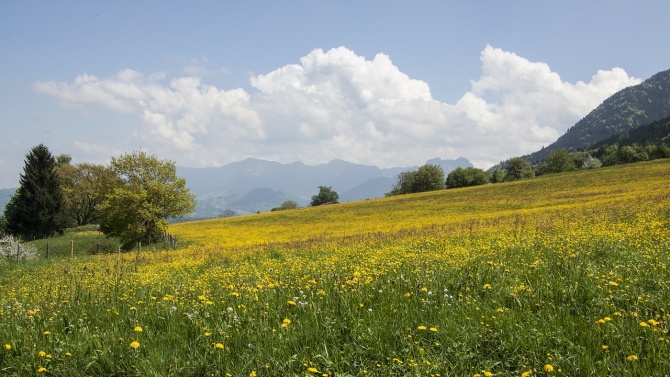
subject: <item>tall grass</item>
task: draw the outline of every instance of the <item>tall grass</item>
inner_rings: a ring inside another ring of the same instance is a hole
[[[401,197],[174,226],[170,231],[193,242],[189,248],[175,252],[162,251],[53,260],[0,268],[0,375],[221,376],[487,376],[551,375],[556,376],[666,375],[670,373],[667,313],[670,308],[670,196],[667,190],[670,160],[644,164],[553,176],[515,183]]]

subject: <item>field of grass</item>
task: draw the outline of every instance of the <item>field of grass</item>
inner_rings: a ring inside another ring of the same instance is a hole
[[[191,245],[182,250],[78,257],[0,264],[0,375],[119,376],[482,376],[661,376],[670,375],[670,327],[667,314],[670,308],[670,159],[653,162],[548,176],[526,181],[175,225],[169,231]]]

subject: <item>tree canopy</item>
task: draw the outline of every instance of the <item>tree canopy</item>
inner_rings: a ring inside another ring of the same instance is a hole
[[[446,181],[446,188],[454,188],[481,185],[489,183],[489,176],[482,170],[474,167],[462,168],[459,167],[448,174]]]
[[[65,212],[70,223],[77,226],[93,223],[98,220],[99,212],[99,208],[102,203],[105,196],[116,181],[112,171],[101,165],[86,163],[71,165],[68,162],[59,164],[57,169],[61,180],[66,208]]]
[[[445,189],[445,177],[443,169],[439,166],[435,165],[427,164],[420,167],[415,171],[403,172],[399,174],[397,180],[392,189],[386,196],[400,195],[405,194],[423,192]]]
[[[195,207],[195,199],[186,187],[185,179],[177,177],[175,164],[171,161],[161,161],[154,155],[150,156],[141,151],[130,154],[125,154],[117,158],[112,158],[109,168],[115,177],[112,188],[105,198],[101,206],[101,229],[106,235],[118,237],[126,249],[131,247],[138,242],[152,243],[160,239],[166,230],[169,218],[183,216],[192,212]]]
[[[339,199],[339,196],[337,192],[333,191],[331,187],[323,186],[319,186],[319,194],[312,196],[311,201],[311,206],[317,206],[325,204],[337,203]]]
[[[64,200],[58,176],[56,170],[56,160],[45,145],[41,144],[32,148],[26,157],[23,173],[20,177],[20,187],[5,209],[6,231],[11,234],[27,239],[36,239],[46,237],[57,231],[62,232],[65,226],[64,215]]]
[[[525,178],[531,178],[535,176],[530,163],[524,159],[520,157],[514,157],[507,161],[505,169],[505,181],[513,181]]]

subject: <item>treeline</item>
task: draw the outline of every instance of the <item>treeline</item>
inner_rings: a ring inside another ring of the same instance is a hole
[[[54,157],[45,145],[40,144],[27,153],[19,187],[8,203],[0,220],[0,232],[27,240],[46,238],[58,233],[62,234],[66,228],[95,224],[107,236],[117,238],[125,249],[130,249],[140,242],[147,244],[160,242],[166,233],[169,218],[184,216],[192,212],[195,206],[195,197],[189,193],[184,179],[177,177],[175,164],[171,161],[161,161],[155,156],[141,151],[114,157],[107,166],[87,163],[73,164],[69,155],[64,154]]]
[[[594,150],[574,152],[570,152],[564,148],[551,151],[546,160],[533,164],[521,157],[515,157],[501,163],[486,171],[475,167],[458,168],[450,172],[446,177],[441,167],[427,164],[414,171],[404,172],[399,175],[391,191],[385,194],[388,196],[481,185],[491,183],[509,182],[554,173],[558,173],[586,169],[595,169],[604,166],[632,163],[662,158],[670,158],[670,147],[664,143],[646,145],[606,145]]]

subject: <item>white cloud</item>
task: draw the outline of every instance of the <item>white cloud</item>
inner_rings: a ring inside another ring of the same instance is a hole
[[[509,52],[487,46],[481,53],[482,74],[456,104],[448,104],[433,100],[427,83],[409,77],[398,69],[387,55],[379,54],[369,61],[344,47],[324,51],[316,49],[300,59],[300,64],[287,65],[265,74],[251,77],[250,84],[256,91],[250,93],[240,88],[227,90],[203,83],[201,78],[206,72],[196,69],[207,63],[205,58],[192,60],[193,66],[185,70],[192,75],[172,79],[166,83],[164,73],[146,75],[127,69],[113,77],[104,79],[84,74],[77,77],[73,83],[39,82],[34,84],[35,90],[56,97],[63,105],[86,109],[94,103],[115,111],[134,114],[142,121],[143,128],[136,130],[138,139],[151,150],[182,165],[200,166],[226,163],[248,157],[272,159],[286,162],[301,160],[306,163],[320,163],[336,158],[381,166],[403,166],[420,164],[433,157],[450,158],[465,156],[483,168],[506,158],[531,152],[552,142],[605,99],[620,89],[641,82],[620,68],[597,72],[589,82],[565,83],[546,63],[533,62]]]

